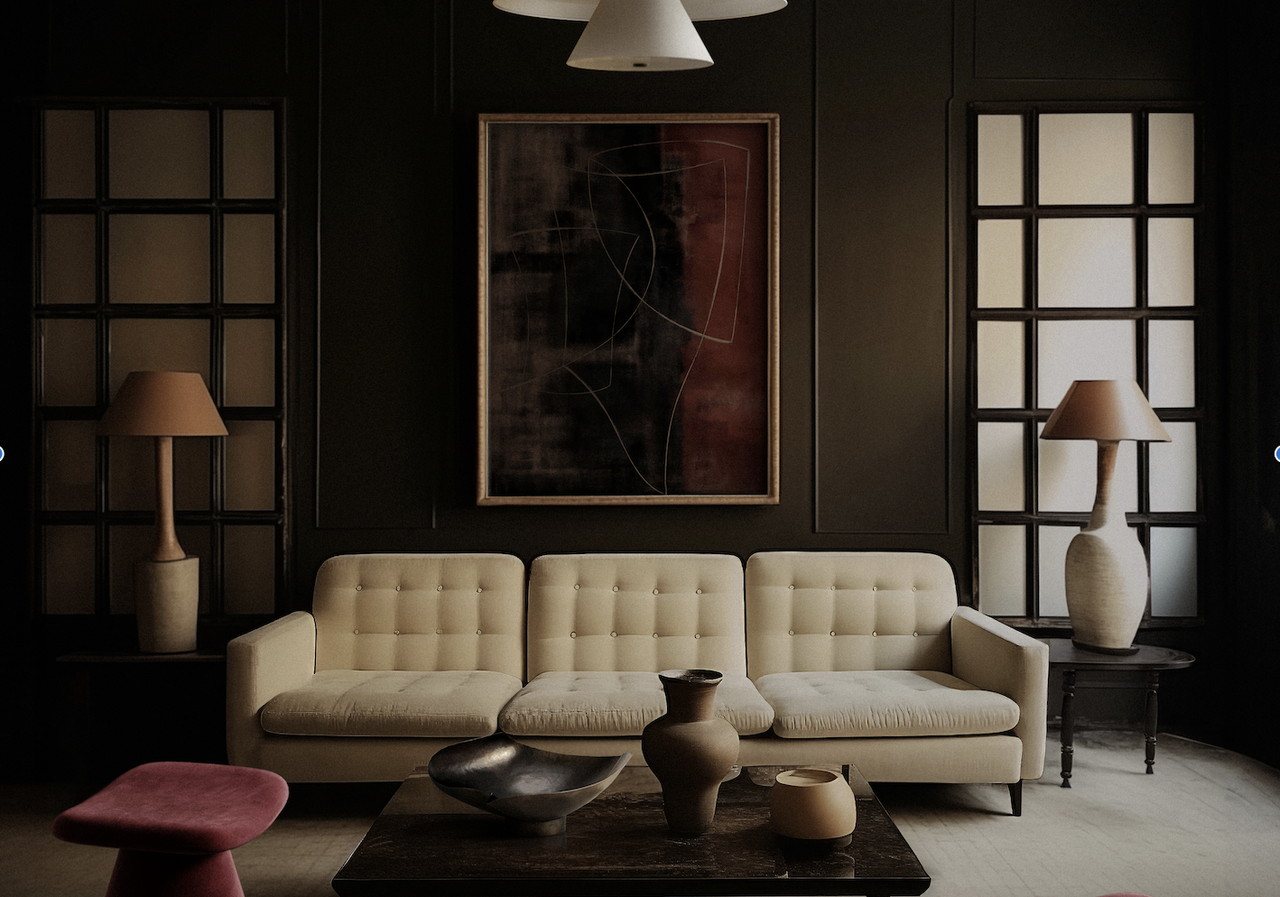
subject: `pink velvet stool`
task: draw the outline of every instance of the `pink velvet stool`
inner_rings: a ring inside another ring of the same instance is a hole
[[[179,897],[243,897],[243,892],[230,851],[251,841],[267,829],[282,810],[288,797],[288,785],[275,773],[251,768],[188,762],[158,762],[141,765],[125,773],[90,798],[60,814],[54,822],[53,835],[67,842],[118,848],[117,859],[106,897]]]

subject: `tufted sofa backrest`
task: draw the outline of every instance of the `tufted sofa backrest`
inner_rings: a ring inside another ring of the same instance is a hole
[[[760,552],[747,559],[745,578],[749,676],[753,679],[776,672],[863,670],[932,670],[951,673],[950,622],[958,603],[954,575],[949,563],[935,554],[904,552],[803,552]]]
[[[316,624],[316,671],[333,669],[442,671],[447,670],[492,670],[523,678],[524,658],[525,564],[518,558],[507,554],[361,554],[337,556],[324,561],[317,574],[312,609]]]
[[[531,562],[528,602],[528,679],[547,671],[660,671],[679,668],[711,668],[727,673],[746,674],[742,562],[736,556],[709,554],[577,554],[539,556]]]

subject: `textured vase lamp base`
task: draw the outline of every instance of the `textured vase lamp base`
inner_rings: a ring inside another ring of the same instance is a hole
[[[1148,579],[1145,554],[1132,529],[1119,521],[1096,529],[1085,529],[1074,537],[1068,549],[1065,566],[1065,587],[1068,610],[1073,626],[1073,641],[1077,646],[1093,651],[1112,654],[1130,654],[1137,650],[1132,644],[1141,622],[1147,601]]]
[[[134,572],[139,648],[142,653],[159,654],[192,652],[196,650],[199,595],[199,558],[192,556],[172,561],[141,560],[135,563]]]

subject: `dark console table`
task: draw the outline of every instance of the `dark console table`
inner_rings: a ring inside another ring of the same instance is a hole
[[[465,894],[470,895],[764,895],[769,894],[920,895],[928,888],[931,880],[899,831],[860,776],[853,770],[858,819],[850,846],[812,850],[783,843],[769,828],[769,787],[753,784],[745,773],[721,788],[712,830],[697,837],[673,835],[665,824],[660,793],[610,792],[568,816],[565,833],[542,838],[511,835],[504,820],[491,814],[423,814],[422,809],[433,783],[424,773],[409,777],[331,883],[339,895]]]
[[[1194,662],[1194,656],[1178,650],[1154,646],[1139,646],[1136,653],[1125,655],[1104,654],[1077,647],[1069,638],[1043,639],[1048,644],[1050,669],[1062,671],[1061,787],[1069,788],[1072,775],[1075,714],[1075,692],[1077,687],[1140,687],[1130,683],[1077,683],[1077,671],[1145,674],[1146,699],[1144,728],[1146,773],[1153,774],[1154,768],[1158,707],[1159,672],[1187,668]]]

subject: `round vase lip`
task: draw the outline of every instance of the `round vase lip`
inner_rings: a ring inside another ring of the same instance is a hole
[[[842,779],[841,776],[829,770],[811,768],[788,769],[777,774],[774,782],[779,785],[805,788],[820,787]]]
[[[672,669],[662,671],[658,674],[660,679],[682,682],[697,685],[713,685],[718,684],[723,680],[723,675],[720,671],[708,669]]]

